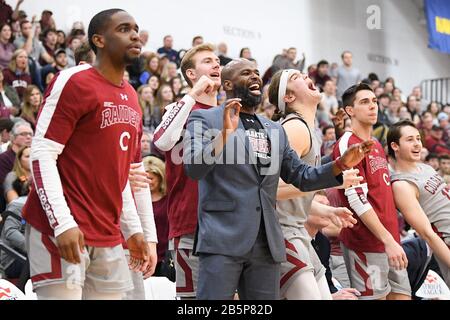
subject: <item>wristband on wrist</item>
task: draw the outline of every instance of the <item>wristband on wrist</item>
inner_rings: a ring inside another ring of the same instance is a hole
[[[341,171],[345,171],[350,169],[349,167],[345,166],[346,165],[342,162],[341,157],[337,157],[335,160],[336,167],[337,166]]]

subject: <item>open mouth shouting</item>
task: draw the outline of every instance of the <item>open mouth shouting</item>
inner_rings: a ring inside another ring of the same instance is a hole
[[[254,83],[249,86],[248,87],[249,90],[251,94],[257,96],[257,95],[261,95],[262,94],[261,89],[261,85],[258,83]]]

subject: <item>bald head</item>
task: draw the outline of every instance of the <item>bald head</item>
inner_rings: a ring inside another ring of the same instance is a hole
[[[231,81],[233,77],[236,73],[237,72],[249,66],[255,67],[255,63],[251,61],[244,58],[240,58],[238,59],[234,59],[223,67],[222,70],[221,74],[222,84],[227,80]]]
[[[223,67],[221,74],[223,88],[227,95],[227,98],[240,98],[242,106],[245,108],[247,107],[252,109],[260,103],[262,99],[262,81],[259,72],[255,63],[249,60],[242,58],[233,60]]]

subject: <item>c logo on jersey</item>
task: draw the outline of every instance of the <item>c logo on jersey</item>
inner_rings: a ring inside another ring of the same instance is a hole
[[[387,186],[390,186],[390,183],[388,174],[384,173],[383,175],[383,179]]]
[[[131,137],[130,133],[125,131],[121,134],[119,144],[120,142],[120,146],[123,151],[127,151],[128,149],[128,144],[125,144],[125,139],[129,140]]]

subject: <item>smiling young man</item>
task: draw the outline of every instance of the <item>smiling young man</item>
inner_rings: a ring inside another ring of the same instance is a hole
[[[364,179],[361,184],[339,191],[341,202],[355,213],[358,221],[353,228],[342,229],[340,236],[343,246],[344,256],[352,287],[357,289],[361,294],[361,299],[410,299],[411,290],[406,270],[407,260],[405,253],[399,243],[400,238],[396,211],[391,188],[388,166],[383,148],[379,142],[375,142],[375,147],[356,167]],[[365,140],[370,140],[373,126],[377,121],[377,114],[378,108],[376,96],[368,85],[362,83],[350,87],[344,92],[343,99],[345,110],[351,119],[352,131],[344,134],[336,143],[333,153],[333,158],[337,158],[353,145]]]
[[[285,133],[281,125],[254,113],[262,98],[262,80],[254,62],[244,59],[230,61],[222,70],[222,84],[228,99],[224,106],[207,110],[196,110],[189,116],[184,143],[184,162],[187,175],[193,179],[199,180],[198,231],[196,251],[199,255],[199,277],[197,299],[232,299],[237,289],[240,299],[279,299],[280,275],[280,263],[286,259],[284,239],[275,210],[277,187],[280,176],[286,183],[291,183],[306,192],[339,185],[342,181],[337,179],[343,169],[357,164],[370,149],[372,142],[366,142],[351,148],[337,161],[318,168],[313,168],[305,164],[290,147]]]
[[[136,93],[128,83],[122,81],[125,66],[139,57],[141,49],[136,22],[128,13],[120,9],[109,9],[94,15],[89,25],[89,43],[98,57],[94,66],[86,64],[60,72],[49,85],[37,123],[30,156],[35,185],[24,208],[24,218],[27,222],[26,234],[32,283],[39,299],[121,299],[124,293],[133,288],[129,270],[122,246],[122,233],[127,241],[131,257],[130,266],[133,270],[147,271],[156,265],[156,231],[151,208],[137,211],[134,204],[151,203],[149,191],[133,196],[127,179],[131,162],[140,162],[140,135],[142,131],[142,117]]]
[[[220,61],[214,52],[214,47],[210,44],[202,44],[191,49],[185,54],[181,62],[181,71],[188,84],[193,89],[177,103],[170,104],[154,134],[154,143],[157,148],[166,152],[166,166],[169,230],[169,248],[173,253],[176,270],[176,288],[177,296],[181,298],[195,298],[198,278],[198,257],[193,255],[194,238],[197,222],[198,187],[197,182],[191,179],[186,175],[181,161],[182,151],[182,145],[181,140],[188,117],[191,112],[198,109],[207,109],[217,106],[217,91],[221,84],[220,71]]]
[[[409,225],[425,240],[433,251],[446,284],[450,287],[450,190],[443,179],[431,166],[421,163],[421,155],[422,145],[421,136],[414,123],[408,120],[404,120],[395,124],[390,128],[387,138],[389,155],[394,159],[394,171],[391,177],[393,192],[396,205]]]

